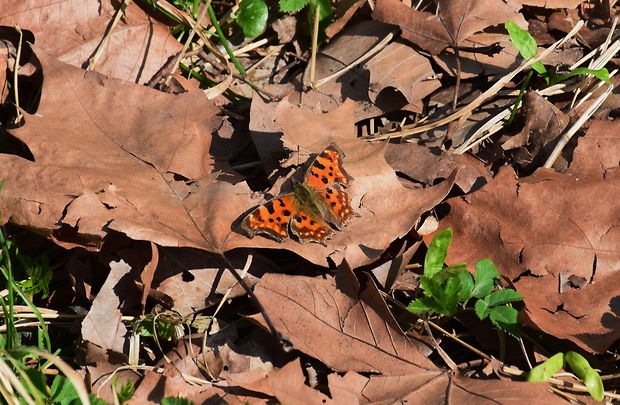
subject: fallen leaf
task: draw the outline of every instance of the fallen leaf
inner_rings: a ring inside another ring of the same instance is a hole
[[[620,160],[620,123],[613,121],[592,121],[588,130],[585,136],[578,139],[578,146],[575,150],[573,159],[567,171],[577,177],[604,177],[618,170],[618,164]]]
[[[215,116],[217,109],[199,93],[186,93],[176,96],[159,92],[145,87],[105,78],[96,73],[87,73],[39,53],[40,67],[46,73],[37,113],[26,114],[25,125],[12,131],[13,135],[23,141],[34,157],[34,162],[15,155],[1,155],[1,177],[7,179],[1,198],[2,218],[52,236],[60,243],[98,248],[102,238],[111,229],[124,233],[135,240],[149,240],[161,245],[202,247],[209,246],[182,202],[200,186],[208,187],[216,183],[215,176],[210,174],[215,164],[209,153],[212,133],[216,132],[222,120]],[[187,109],[185,103],[203,107]]]
[[[35,35],[38,49],[43,49],[63,62],[83,68],[102,41],[119,5],[117,1],[39,0],[34,2],[8,1],[3,4],[0,20],[0,25],[13,26],[17,25],[23,30],[29,30]],[[166,62],[169,57],[180,51],[182,46],[169,32],[169,28],[148,15],[134,2],[126,8],[121,19],[111,33],[96,64],[95,70],[109,76],[137,83],[147,83]]]
[[[436,77],[429,60],[405,44],[394,42],[388,45],[363,66],[370,72],[370,88],[368,93],[372,102],[379,106],[384,113],[397,110],[402,106],[385,101],[381,97],[385,92],[384,90],[393,88],[403,95],[408,104],[417,107],[418,111],[422,113],[422,99],[440,87],[440,82]]]
[[[620,225],[616,201],[620,188],[620,171],[608,171],[605,177],[577,177],[556,173],[548,169],[540,169],[531,176],[517,180],[510,169],[504,167],[489,184],[468,196],[449,199],[450,214],[440,222],[440,229],[452,227],[455,237],[448,253],[447,263],[466,261],[472,266],[480,259],[488,257],[494,261],[502,275],[514,281],[515,288],[525,296],[526,314],[538,328],[558,338],[571,340],[586,350],[602,352],[620,337],[620,319],[614,299],[620,275],[616,270],[620,264]],[[560,274],[585,278],[588,282],[580,287],[572,287],[560,293]]]
[[[522,60],[519,53],[512,44],[508,35],[497,33],[477,33],[464,40],[461,44],[468,50],[459,50],[461,79],[465,79],[477,77],[484,75],[495,76],[504,75],[515,69],[521,64]],[[434,60],[444,71],[452,76],[456,76],[457,70],[456,58],[453,49],[446,49],[445,52],[433,57]]]
[[[398,375],[423,374],[430,378],[441,373],[428,358],[421,354],[414,343],[407,339],[401,331],[372,283],[362,289],[351,272],[341,268],[335,279],[328,280],[307,277],[266,274],[255,287],[255,293],[278,330],[282,331],[296,349],[317,358],[334,370],[379,373],[383,375]]]
[[[423,190],[406,188],[401,185],[394,171],[383,158],[383,145],[369,144],[356,140],[354,136],[353,113],[354,103],[349,101],[330,113],[319,115],[297,108],[283,100],[279,105],[271,127],[275,131],[271,134],[263,133],[264,143],[277,143],[278,133],[285,133],[282,141],[289,149],[315,152],[322,151],[330,142],[335,142],[345,153],[343,167],[354,179],[348,189],[352,199],[351,206],[361,216],[353,218],[343,231],[337,232],[326,247],[315,244],[300,244],[292,239],[282,243],[260,236],[249,240],[242,235],[231,234],[227,241],[226,248],[243,247],[283,248],[293,251],[314,263],[325,265],[327,256],[338,263],[344,259],[354,267],[367,263],[379,257],[395,238],[401,237],[411,230],[421,214],[431,209],[443,199],[452,186],[456,172],[440,184]],[[239,210],[240,215],[264,202],[266,198],[260,198],[253,201],[248,198],[246,207]],[[307,161],[308,154],[289,157],[288,164]],[[290,190],[282,187],[276,187],[271,196]],[[226,203],[232,209],[230,197]],[[380,228],[375,227],[377,223],[385,224]]]
[[[403,38],[408,40],[434,55],[438,54],[447,47],[464,46],[463,42],[473,34],[479,32],[488,27],[503,24],[506,19],[511,19],[521,26],[527,26],[522,15],[518,13],[521,7],[520,2],[515,0],[456,0],[438,0],[437,5],[437,13],[414,10],[398,0],[378,0],[373,13],[373,18],[381,21],[400,26]]]
[[[546,154],[541,153],[546,145],[557,137],[565,129],[569,122],[569,117],[547,100],[534,91],[526,92],[523,102],[523,106],[526,114],[524,127],[520,132],[501,145],[503,149],[508,151],[508,153],[518,165],[524,167],[533,163],[538,167],[542,165],[541,160],[547,157],[551,150],[546,151]]]
[[[127,330],[121,320],[122,315],[120,309],[121,302],[120,297],[127,295],[127,290],[130,286],[127,280],[122,281],[122,278],[128,274],[131,269],[124,261],[110,263],[110,273],[100,291],[93,301],[92,306],[82,323],[81,333],[84,341],[90,342],[104,349],[113,351],[117,353],[124,353],[123,347],[125,343],[125,336]]]

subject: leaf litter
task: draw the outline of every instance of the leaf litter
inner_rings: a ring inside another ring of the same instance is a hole
[[[85,315],[80,325],[83,359],[73,365],[100,397],[112,403],[111,372],[137,386],[130,403],[158,403],[166,396],[182,395],[197,403],[472,403],[569,403],[549,390],[549,383],[524,383],[509,370],[530,368],[515,340],[511,340],[508,360],[498,351],[499,366],[486,355],[463,351],[450,332],[429,334],[421,325],[431,321],[473,336],[468,343],[493,352],[489,322],[419,317],[403,309],[420,291],[417,285],[425,248],[437,229],[452,228],[455,236],[445,264],[491,258],[501,272],[503,287],[513,287],[525,297],[518,309],[524,336],[537,341],[525,351],[537,361],[577,346],[602,373],[612,373],[606,353],[617,351],[620,327],[617,291],[620,257],[617,193],[620,158],[615,117],[618,107],[613,95],[567,144],[553,170],[541,168],[554,146],[598,93],[575,110],[569,91],[553,96],[535,87],[526,92],[515,121],[465,154],[458,153],[460,145],[514,101],[522,82],[505,80],[506,89],[473,113],[418,138],[399,138],[398,130],[444,118],[524,63],[502,27],[507,18],[533,31],[540,47],[558,40],[581,19],[594,17],[598,11],[579,2],[487,1],[422,2],[418,10],[396,0],[378,0],[373,11],[360,1],[339,8],[317,59],[314,83],[308,65],[282,63],[272,50],[240,53],[245,65],[264,59],[260,72],[278,72],[259,80],[249,105],[225,94],[211,100],[190,80],[179,77],[171,94],[135,84],[164,78],[160,69],[183,48],[163,22],[155,21],[146,8],[129,5],[118,26],[112,28],[101,56],[85,70],[116,11],[115,4],[42,3],[38,8],[22,4],[4,12],[3,25],[20,25],[27,43],[10,27],[3,28],[5,81],[12,81],[16,49],[21,48],[19,78],[22,121],[11,122],[15,100],[10,87],[2,92],[7,143],[0,158],[0,214],[3,223],[27,229],[69,250],[55,276],[66,285],[41,303],[65,312],[72,305]],[[248,212],[271,197],[292,189],[316,154],[333,142],[346,154],[342,164],[354,180],[350,184],[351,206],[360,214],[324,246],[246,236],[238,225]],[[579,44],[569,43],[554,55],[552,64],[570,63],[612,38],[609,15],[578,31]],[[148,314],[171,322],[181,334],[160,341],[136,340],[136,324]],[[305,47],[294,18],[287,16],[273,26],[287,50]],[[571,82],[583,97],[594,90],[579,76]],[[79,17],[58,19],[64,6],[84,9]],[[458,363],[458,373],[446,366],[438,352],[448,352]],[[372,142],[373,136],[387,137],[396,136],[388,143]],[[589,401],[579,388],[569,394]],[[121,366],[147,366],[131,372]],[[282,74],[283,65],[298,67]]]

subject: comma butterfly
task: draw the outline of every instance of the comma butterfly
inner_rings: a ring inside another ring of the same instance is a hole
[[[268,201],[254,210],[243,219],[241,226],[247,233],[249,237],[253,237],[257,234],[265,234],[280,242],[287,240],[289,236],[289,230],[301,243],[314,242],[326,245],[326,240],[331,238],[334,233],[329,224],[333,225],[337,230],[342,230],[351,216],[358,216],[353,210],[350,204],[350,196],[345,189],[353,179],[346,172],[342,166],[344,154],[333,142],[324,149],[314,160],[306,172],[303,182],[295,184],[292,192],[283,194]]]

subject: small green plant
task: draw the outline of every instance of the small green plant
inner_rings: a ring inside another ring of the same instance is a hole
[[[132,398],[135,392],[135,388],[132,381],[128,380],[124,384],[119,386],[118,380],[118,376],[114,376],[112,383],[112,388],[119,403],[119,404],[123,405]]]
[[[548,69],[539,61],[532,64],[532,68],[541,75],[548,85],[552,85],[577,75],[589,74],[598,78],[606,83],[610,84],[609,72],[605,67],[597,70],[585,68],[576,68],[565,74],[558,74],[552,69]],[[511,20],[506,20],[505,25],[510,37],[511,42],[526,61],[536,56],[537,52],[537,45],[534,38],[525,30],[521,28]]]
[[[520,332],[517,320],[517,310],[508,304],[523,299],[522,295],[512,289],[494,290],[496,281],[501,277],[491,259],[483,259],[476,263],[475,278],[466,269],[467,263],[460,263],[445,267],[444,263],[447,252],[452,240],[452,230],[448,228],[439,232],[433,239],[429,246],[425,259],[423,276],[419,279],[424,296],[414,300],[407,307],[409,311],[419,314],[429,312],[445,315],[453,315],[460,310],[471,310],[471,301],[476,301],[473,308],[478,317],[482,320],[488,317],[495,326],[515,337],[519,336]]]
[[[525,79],[522,84],[510,116],[505,125],[508,126],[514,119],[516,112],[520,105],[525,92],[528,87],[534,71],[538,73],[545,81],[548,86],[556,84],[571,77],[580,75],[589,74],[598,78],[608,84],[610,84],[609,72],[605,67],[597,70],[586,68],[575,68],[567,73],[561,74],[554,69],[547,69],[541,61],[537,61],[532,64],[532,71],[529,71]],[[537,45],[535,39],[525,30],[521,28],[511,20],[506,20],[505,27],[509,34],[512,44],[526,61],[535,57],[537,53]]]
[[[175,330],[175,325],[178,324],[178,320],[168,316],[159,316],[156,318],[152,315],[147,315],[139,321],[136,327],[136,333],[144,337],[155,337],[156,334],[158,340],[170,340],[173,338]]]
[[[530,382],[543,382],[548,380],[556,373],[567,365],[583,382],[591,396],[597,401],[602,401],[604,398],[604,387],[599,373],[591,367],[587,359],[575,352],[570,351],[565,354],[561,353],[556,354],[537,366],[531,369],[526,376],[526,380]]]
[[[188,400],[184,398],[178,397],[166,397],[162,399],[161,404],[164,405],[194,405],[194,402]]]
[[[245,37],[253,38],[263,33],[266,29],[268,17],[268,7],[263,0],[243,0],[239,5],[239,10],[236,16],[232,14],[232,17],[236,19],[237,24],[241,27],[244,33]]]

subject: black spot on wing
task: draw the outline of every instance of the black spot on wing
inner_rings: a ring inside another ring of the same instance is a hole
[[[328,180],[324,175],[321,179],[321,180],[324,184],[328,184]]]
[[[287,209],[286,208],[283,212],[283,216],[286,217],[290,216],[291,214],[291,212]]]
[[[320,163],[321,162],[315,161],[313,165],[315,167],[319,169],[320,170],[324,170],[325,168],[325,166]]]
[[[269,201],[264,205],[268,211],[270,213],[268,214],[273,214],[275,211],[273,205],[273,201]],[[282,200],[278,200],[281,204],[282,204]]]

